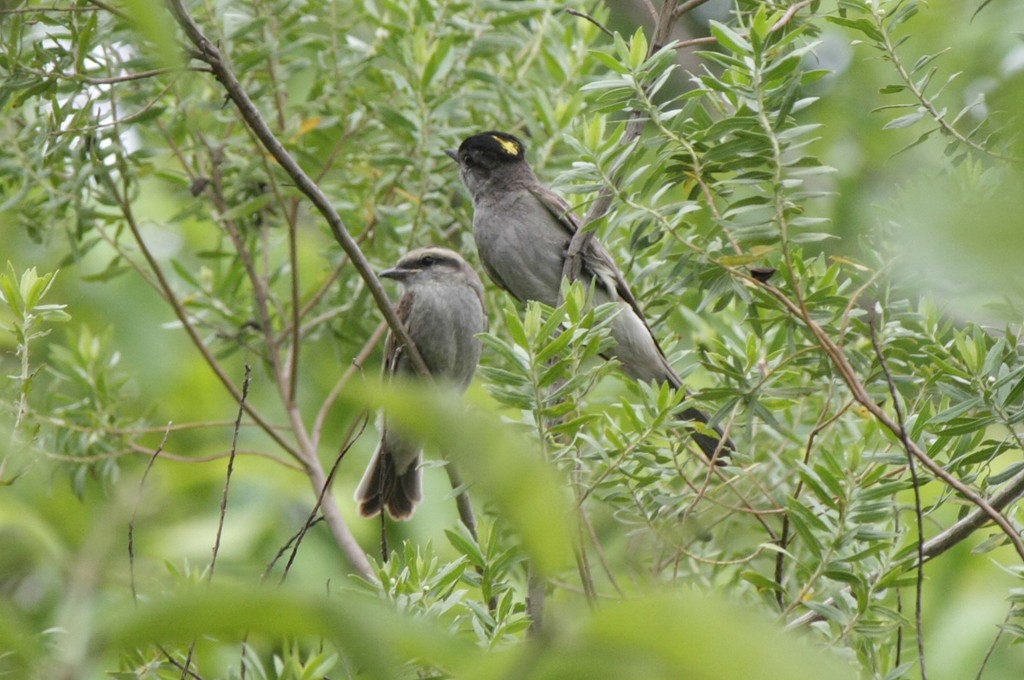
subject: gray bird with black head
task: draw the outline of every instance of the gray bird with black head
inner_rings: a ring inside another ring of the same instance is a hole
[[[451,250],[434,247],[425,247],[408,252],[394,267],[381,272],[380,276],[399,281],[404,290],[396,309],[397,315],[405,326],[435,380],[450,383],[463,392],[469,386],[480,358],[482,346],[476,335],[487,330],[488,322],[480,278],[464,259]],[[381,441],[355,493],[360,515],[370,518],[386,508],[393,519],[409,519],[422,498],[420,463],[421,445],[398,434],[384,418]],[[384,367],[385,376],[417,377],[418,373],[400,342],[391,333],[386,341]]]
[[[568,203],[541,183],[526,160],[524,142],[505,132],[488,131],[465,138],[458,150],[446,151],[459,165],[462,178],[473,200],[473,231],[481,262],[492,281],[521,301],[536,300],[551,306],[558,305],[563,268],[569,243],[581,226],[581,222]],[[616,345],[608,354],[617,358],[626,374],[638,380],[671,384],[674,389],[683,389],[682,380],[670,365],[646,321],[643,312],[609,253],[595,238],[591,238],[582,255],[582,280],[594,288],[594,304],[613,302],[621,308],[613,321],[612,335]],[[693,430],[692,437],[709,459],[724,462],[734,449],[734,444],[715,427],[716,437]],[[695,408],[687,408],[679,416],[684,419],[707,424],[708,416]]]

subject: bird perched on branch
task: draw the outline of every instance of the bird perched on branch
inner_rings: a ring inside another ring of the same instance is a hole
[[[573,237],[582,227],[580,220],[566,201],[541,183],[526,160],[524,143],[509,133],[488,131],[465,138],[458,149],[445,152],[456,161],[473,203],[473,231],[481,262],[492,281],[521,301],[537,300],[552,307],[558,305],[567,252]],[[626,374],[637,380],[670,384],[675,390],[683,389],[681,378],[671,367],[645,319],[644,314],[608,251],[592,236],[586,241],[580,254],[580,276],[584,283],[594,288],[594,304],[613,302],[621,308],[613,321],[611,333],[616,344],[608,354],[617,358]],[[693,429],[692,437],[709,459],[723,462],[734,449],[734,444],[715,427],[715,436]],[[679,414],[682,419],[708,424],[708,416],[695,408],[687,408]]]
[[[381,272],[380,276],[399,281],[404,290],[396,309],[397,316],[405,326],[435,380],[449,382],[463,392],[471,382],[481,354],[481,344],[476,335],[488,329],[481,279],[465,260],[453,251],[435,247],[415,249],[402,257],[394,267]],[[398,434],[384,418],[381,441],[355,493],[360,515],[370,518],[386,508],[395,520],[409,519],[422,497],[420,463],[421,445]],[[384,372],[387,377],[398,375],[415,378],[417,372],[404,347],[391,333],[386,342]]]

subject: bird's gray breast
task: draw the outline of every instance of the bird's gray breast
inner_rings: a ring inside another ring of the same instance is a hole
[[[525,189],[506,193],[496,198],[479,198],[474,208],[473,229],[479,255],[489,273],[514,296],[522,301],[537,300],[552,306],[557,306],[565,251],[570,239],[569,233],[533,195]]]
[[[481,344],[476,335],[486,330],[486,321],[480,299],[471,287],[464,285],[447,285],[439,283],[430,283],[418,289],[407,323],[414,341],[435,378],[446,379],[464,388],[470,383],[481,355]]]

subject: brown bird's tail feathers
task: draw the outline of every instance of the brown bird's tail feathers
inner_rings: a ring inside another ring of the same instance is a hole
[[[724,436],[723,430],[716,426],[712,429],[719,437],[713,437],[693,429],[690,434],[693,440],[700,448],[709,461],[713,461],[715,465],[723,466],[728,464],[731,456],[735,453],[735,446],[731,439]],[[707,425],[709,420],[708,415],[693,407],[683,410],[679,416],[682,420],[698,422]]]
[[[421,475],[418,457],[408,466],[404,473],[399,473],[395,466],[393,457],[387,452],[378,451],[365,473],[355,495],[361,517],[373,517],[385,508],[394,520],[405,520],[410,519],[422,497],[421,484]]]

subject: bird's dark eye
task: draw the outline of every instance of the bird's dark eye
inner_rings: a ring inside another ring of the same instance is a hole
[[[433,255],[428,255],[421,258],[420,262],[423,267],[429,267],[434,265],[437,263],[437,259]]]

